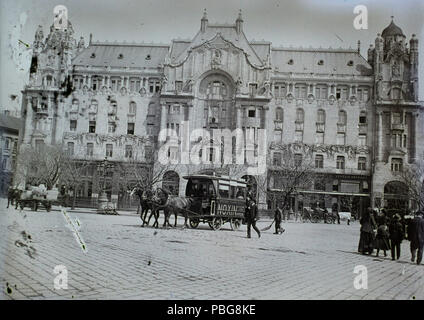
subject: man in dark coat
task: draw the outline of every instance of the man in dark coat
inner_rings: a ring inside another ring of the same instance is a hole
[[[424,243],[424,223],[423,212],[417,212],[414,219],[409,222],[408,229],[408,240],[410,241],[411,259],[412,262],[415,262],[415,258],[417,258],[416,263],[420,264],[422,260]]]
[[[247,238],[251,238],[251,226],[257,232],[259,239],[260,237],[260,232],[258,228],[256,226],[256,222],[258,219],[258,211],[257,206],[255,201],[249,197],[248,200],[248,205],[246,208],[246,217],[245,215],[247,226]]]
[[[375,239],[374,230],[377,228],[374,217],[374,213],[372,209],[368,208],[361,218],[360,221],[361,226],[360,231],[360,238],[358,246],[358,252],[365,254],[372,254],[374,247],[374,243]]]
[[[282,210],[278,205],[275,211],[274,219],[275,225],[275,230],[274,234],[279,234],[285,231],[281,227],[282,214]]]
[[[402,223],[401,222],[401,218],[399,214],[395,214],[390,224],[389,225],[389,234],[391,250],[391,254],[392,260],[397,260],[400,258],[401,248],[401,243],[404,237],[404,228]]]

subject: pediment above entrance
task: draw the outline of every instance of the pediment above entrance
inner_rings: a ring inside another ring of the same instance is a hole
[[[168,59],[170,67],[178,67],[187,62],[193,53],[199,54],[208,53],[211,65],[216,67],[220,66],[223,62],[224,55],[231,55],[245,58],[247,63],[252,67],[259,70],[263,70],[267,67],[265,63],[261,61],[261,60],[250,45],[244,35],[237,35],[237,37],[228,37],[233,33],[229,32],[225,35],[220,32],[213,34],[209,39],[204,34],[199,40],[199,35],[192,41],[190,45],[186,44],[186,48],[179,53],[172,51],[177,51],[177,46],[171,50],[171,59]]]

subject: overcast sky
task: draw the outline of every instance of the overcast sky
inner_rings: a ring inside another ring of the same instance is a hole
[[[234,23],[241,8],[244,21],[244,31],[249,40],[270,40],[274,46],[334,47],[357,48],[357,40],[361,40],[361,54],[366,57],[366,51],[375,38],[391,21],[390,16],[394,16],[395,23],[402,29],[408,41],[414,32],[420,40],[420,99],[424,101],[424,56],[424,0],[365,0],[361,1],[351,0],[217,0],[213,1],[207,0],[72,0],[0,0],[0,109],[20,110],[21,91],[28,80],[28,73],[31,54],[31,49],[26,48],[19,40],[32,45],[35,31],[38,25],[42,25],[46,36],[53,21],[53,8],[60,3],[68,8],[69,18],[73,25],[76,39],[83,35],[87,45],[90,32],[95,41],[124,41],[167,43],[176,38],[192,38],[199,29],[203,10],[207,9],[209,23]],[[368,30],[357,30],[353,27],[354,7],[361,4],[368,8]],[[18,96],[13,102],[11,96]]]

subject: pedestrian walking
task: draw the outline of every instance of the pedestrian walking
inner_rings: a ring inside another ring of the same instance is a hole
[[[274,234],[280,234],[285,231],[282,227],[281,229],[282,211],[282,210],[278,205],[275,211],[274,219],[275,225],[275,230]]]
[[[401,222],[401,218],[399,214],[395,214],[392,220],[389,225],[389,234],[391,250],[391,254],[392,260],[399,260],[401,252],[401,243],[404,237],[404,227],[402,223]]]
[[[376,257],[380,256],[379,255],[379,250],[383,250],[385,258],[387,255],[386,250],[390,250],[389,235],[389,231],[388,227],[386,223],[386,219],[381,217],[379,221],[381,223],[380,224],[377,229],[376,241],[376,245],[375,246],[377,250]]]
[[[251,238],[251,226],[257,232],[259,239],[261,235],[259,230],[256,225],[256,221],[258,220],[258,211],[257,206],[255,200],[254,200],[249,197],[248,196],[247,202],[248,200],[248,205],[247,205],[245,213],[245,217],[247,225],[247,238]]]
[[[422,261],[424,242],[424,223],[423,212],[418,211],[415,216],[410,222],[408,226],[408,239],[410,242],[411,262],[415,262],[419,265]]]
[[[358,246],[358,252],[365,254],[372,254],[374,247],[374,243],[375,239],[374,230],[376,227],[373,210],[369,207],[360,220],[361,227],[360,230],[360,238]]]

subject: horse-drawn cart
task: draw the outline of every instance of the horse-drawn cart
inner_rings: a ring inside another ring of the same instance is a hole
[[[211,229],[218,230],[226,223],[230,223],[231,229],[236,231],[244,221],[246,189],[246,182],[241,180],[236,180],[223,176],[199,175],[192,175],[183,177],[188,180],[186,190],[186,197],[193,199],[189,209],[183,209],[188,216],[189,222],[191,228],[197,228],[200,223],[208,223]]]
[[[43,206],[48,213],[51,209],[53,204],[57,202],[59,192],[55,189],[51,190],[47,190],[42,184],[38,187],[30,186],[28,191],[27,189],[21,193],[20,197],[17,201],[19,206],[22,210],[26,207],[30,207],[33,211],[37,211],[40,206]]]

